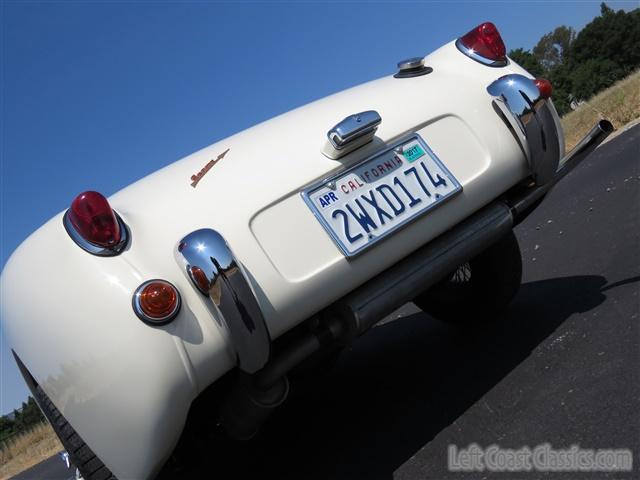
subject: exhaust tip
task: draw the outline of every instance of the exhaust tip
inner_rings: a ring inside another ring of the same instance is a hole
[[[615,129],[613,125],[609,120],[603,119],[598,122],[598,125],[599,129],[608,134],[612,133]]]

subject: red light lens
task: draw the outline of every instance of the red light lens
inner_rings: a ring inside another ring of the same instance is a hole
[[[121,234],[119,225],[114,212],[111,208],[106,198],[100,193],[93,191],[88,191],[80,194],[73,201],[68,213],[68,217],[72,225],[84,239],[92,244],[108,248],[117,245],[121,239]]]
[[[485,58],[496,61],[506,59],[506,48],[502,39],[495,25],[490,22],[485,22],[472,30],[459,39],[466,48],[473,50],[477,54]]]
[[[539,78],[534,80],[534,82],[540,92],[541,96],[546,99],[550,98],[552,94],[552,87],[551,83],[547,80],[543,78]]]
[[[144,315],[152,319],[163,319],[173,313],[177,307],[178,299],[178,294],[175,288],[169,283],[162,281],[153,281],[144,287],[139,296],[139,305]]]

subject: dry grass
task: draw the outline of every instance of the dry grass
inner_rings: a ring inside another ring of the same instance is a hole
[[[31,467],[57,453],[64,449],[49,423],[43,423],[28,431],[0,444],[0,480],[5,480]]]
[[[618,82],[608,89],[594,96],[576,110],[569,113],[562,118],[562,122],[565,132],[567,152],[591,129],[599,119],[608,118],[617,129],[640,117],[640,69],[626,78]]]

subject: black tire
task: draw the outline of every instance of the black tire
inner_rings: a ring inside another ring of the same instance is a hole
[[[459,324],[470,324],[487,323],[499,318],[516,294],[520,286],[522,274],[522,260],[517,238],[511,230],[508,234],[467,263],[462,265],[444,280],[415,298],[414,303],[425,312],[442,321]]]
[[[118,480],[111,472],[100,460],[86,444],[66,420],[51,401],[39,385],[35,385],[33,389],[34,396],[45,416],[52,426],[55,432],[69,455],[71,461],[80,472],[85,480]]]

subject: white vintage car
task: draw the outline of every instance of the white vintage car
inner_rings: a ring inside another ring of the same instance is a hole
[[[332,352],[354,339],[402,304],[412,301],[436,318],[463,323],[480,322],[505,308],[518,289],[521,275],[520,252],[511,228],[535,208],[552,186],[596,147],[613,128],[604,120],[566,157],[563,136],[547,80],[535,79],[506,56],[504,43],[494,25],[486,23],[426,56],[402,61],[396,74],[327,97],[272,119],[175,162],[107,198],[96,192],[81,192],[68,207],[36,231],[13,254],[2,273],[2,326],[24,378],[85,479],[147,479],[158,473],[178,442],[193,401],[215,388],[217,400],[207,412],[234,439],[250,439],[271,412],[288,397],[288,373],[309,358]]]

